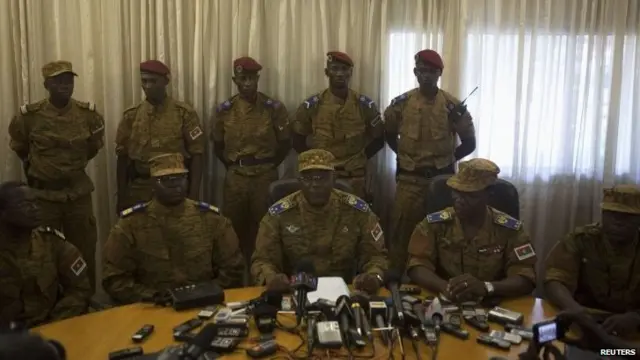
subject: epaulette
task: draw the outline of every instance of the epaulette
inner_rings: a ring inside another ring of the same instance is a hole
[[[81,108],[91,110],[89,111],[94,111],[96,110],[96,106],[95,103],[89,102],[79,101],[75,101],[77,106]]]
[[[291,199],[291,195],[286,197],[278,201],[271,206],[270,206],[268,210],[269,214],[273,216],[278,215],[292,208],[294,204]]]
[[[124,110],[123,113],[125,116],[128,113],[135,111],[139,108],[140,104],[136,104]]]
[[[453,218],[452,217],[449,211],[445,210],[442,210],[437,212],[431,213],[426,216],[426,219],[428,223],[436,223],[450,220]]]
[[[266,107],[277,109],[279,108],[281,104],[279,101],[271,99],[267,99],[264,103]]]
[[[401,103],[407,100],[408,98],[408,93],[404,93],[404,94],[398,96],[391,101],[391,106],[393,106]]]
[[[144,209],[148,206],[148,203],[139,203],[135,205],[120,212],[120,217],[123,218],[128,216],[136,212],[138,212]]]
[[[226,100],[217,106],[216,111],[216,112],[229,111],[227,110],[231,109],[232,105],[231,99],[227,99],[229,100]]]
[[[375,102],[371,99],[368,97],[364,95],[360,95],[359,98],[359,102],[364,106],[368,108],[374,108],[375,106]]]
[[[522,227],[522,222],[504,213],[496,211],[494,211],[493,218],[495,223],[507,228],[514,230],[518,230]]]
[[[63,233],[60,231],[52,227],[48,226],[41,226],[43,227],[39,227],[38,229],[40,232],[53,234],[64,240],[66,239]]]
[[[317,93],[303,102],[304,105],[306,109],[309,109],[315,106],[319,103],[320,99]]]
[[[600,223],[592,223],[594,224],[585,225],[581,227],[578,227],[574,232],[574,234],[578,235],[595,236],[600,236],[602,232],[602,228]]]
[[[370,211],[368,203],[364,200],[354,195],[346,193],[342,194],[341,199],[347,204],[358,210],[362,211],[363,212],[368,212]]]
[[[219,208],[205,202],[200,202],[202,201],[196,203],[196,204],[200,209],[208,211],[211,211],[219,215],[220,213],[220,212]]]
[[[46,102],[43,100],[35,103],[25,104],[20,107],[20,112],[22,115],[26,115],[31,112],[35,112],[41,109],[42,105]]]

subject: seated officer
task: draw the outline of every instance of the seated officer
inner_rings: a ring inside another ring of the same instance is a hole
[[[563,310],[583,311],[584,307],[600,309],[618,314],[608,318],[603,325],[607,331],[621,335],[637,331],[640,324],[640,252],[639,239],[640,217],[640,188],[629,185],[621,185],[605,190],[602,205],[602,222],[585,226],[577,229],[555,245],[546,260],[545,290],[550,301]]]
[[[376,215],[371,211],[365,201],[353,195],[334,189],[335,174],[333,165],[335,158],[330,152],[314,148],[299,155],[299,166],[301,190],[282,199],[269,208],[268,213],[262,219],[256,241],[256,249],[252,257],[251,271],[258,285],[266,285],[271,289],[288,290],[288,275],[293,275],[301,259],[308,259],[314,264],[316,276],[339,276],[349,283],[353,278],[355,288],[371,293],[376,293],[382,284],[382,274],[387,268],[386,251],[384,247],[384,236]]]
[[[149,299],[158,293],[169,288],[208,281],[215,278],[223,288],[241,284],[244,268],[237,237],[228,219],[220,215],[217,208],[208,204],[187,199],[186,192],[188,188],[187,173],[182,155],[177,153],[155,156],[150,161],[150,166],[154,195],[150,202],[136,205],[121,212],[121,217],[112,229],[103,251],[103,288],[118,304],[131,303]]]
[[[38,227],[40,220],[40,211],[36,203],[35,195],[27,186],[16,182],[8,182],[0,185],[0,325],[15,322],[23,323],[29,327],[39,325],[46,322],[63,319],[83,314],[87,311],[92,292],[87,273],[87,264],[76,247],[65,240],[62,233],[49,227]]]
[[[534,266],[536,261],[536,256],[528,235],[523,228],[522,222],[487,205],[492,187],[500,170],[496,164],[488,160],[479,158],[459,163],[459,172],[447,180],[447,185],[452,188],[453,206],[429,215],[418,224],[411,237],[409,245],[408,275],[414,283],[431,291],[437,292],[454,301],[477,301],[486,296],[497,297],[511,297],[530,294],[534,288],[535,282]]]

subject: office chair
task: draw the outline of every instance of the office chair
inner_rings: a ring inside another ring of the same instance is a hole
[[[507,181],[502,179],[498,179],[492,189],[492,195],[489,200],[489,206],[505,213],[519,220],[519,197],[518,192],[514,185]],[[447,179],[452,175],[440,175],[433,178],[430,184],[426,200],[426,206],[427,214],[439,211],[447,207],[453,206],[453,200],[451,194],[451,189],[446,184]]]
[[[268,205],[270,206],[277,201],[301,189],[298,179],[281,179],[271,183],[269,189],[269,201]],[[334,188],[344,191],[344,192],[353,193],[353,190],[349,183],[341,179],[337,179]]]

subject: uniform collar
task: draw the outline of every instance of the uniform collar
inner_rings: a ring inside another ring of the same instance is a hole
[[[173,101],[173,99],[168,95],[167,95],[162,103],[157,106],[155,106],[145,99],[143,103],[144,110],[150,113],[163,113],[170,105]]]
[[[172,215],[181,214],[183,213],[186,207],[187,199],[178,205],[169,207],[162,204],[157,201],[158,200],[153,199],[150,203],[148,207],[149,214],[152,216],[156,216],[161,217]]]
[[[59,108],[55,107],[48,99],[46,102],[45,110],[49,112],[55,113],[56,115],[60,116],[65,114],[69,112],[73,107],[74,103],[73,99],[70,99],[66,106],[62,108]]]

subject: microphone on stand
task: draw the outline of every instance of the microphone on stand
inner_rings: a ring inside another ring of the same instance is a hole
[[[397,322],[394,325],[401,327],[404,322],[403,306],[401,300],[399,289],[401,283],[402,275],[399,271],[391,269],[386,272],[384,277],[385,287],[389,290],[391,294],[391,298],[394,310],[393,315],[393,322]]]
[[[336,300],[335,315],[338,319],[345,343],[348,349],[350,343],[350,327],[351,320],[353,316],[351,309],[351,302],[348,296],[342,295]]]
[[[296,275],[292,276],[291,281],[291,287],[294,289],[297,303],[296,310],[296,320],[298,327],[301,323],[302,319],[306,314],[307,293],[317,290],[318,279],[313,275],[315,272],[315,268],[313,264],[310,260],[301,260],[297,267]]]
[[[381,329],[381,335],[386,346],[390,348],[391,340],[390,333],[388,329],[384,329],[387,327],[387,304],[383,301],[369,301],[369,312],[371,323],[375,324],[375,328]]]
[[[357,309],[359,313],[360,322],[359,333],[367,338],[369,342],[373,342],[373,335],[371,329],[371,325],[367,315],[369,311],[370,298],[367,295],[360,292],[356,292],[351,298],[352,302],[359,305]],[[356,316],[356,326],[358,326],[358,319]],[[355,317],[355,310],[354,315]]]

